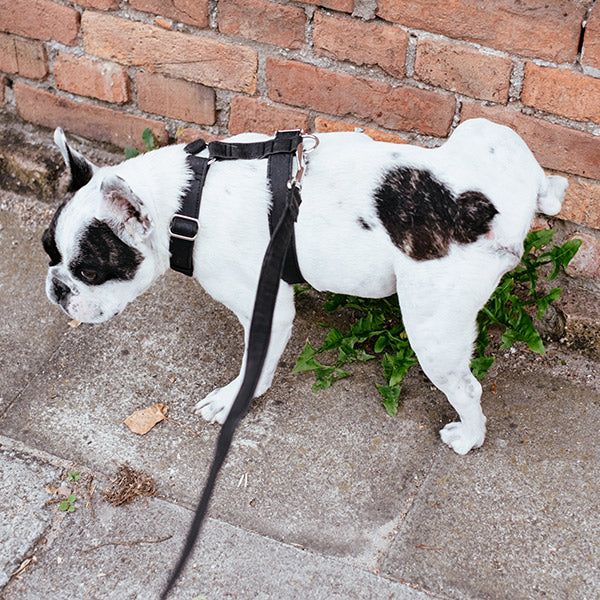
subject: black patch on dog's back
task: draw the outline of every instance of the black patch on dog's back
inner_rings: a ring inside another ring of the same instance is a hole
[[[489,199],[480,192],[466,192],[455,198],[449,188],[434,178],[429,171],[400,167],[388,172],[375,194],[376,207],[379,218],[396,246],[407,255],[416,260],[426,260],[440,258],[447,255],[450,243],[454,242],[464,244],[474,242],[479,236],[488,232],[493,218],[497,211]]]
[[[138,267],[144,258],[141,253],[124,242],[117,236],[106,222],[95,219],[83,233],[77,257],[70,263],[69,267],[74,277],[89,285],[100,285],[109,280],[130,280],[134,277]],[[81,270],[96,272],[96,279],[92,282],[82,277]]]
[[[61,254],[57,247],[55,239],[57,222],[60,214],[67,202],[63,202],[56,210],[48,227],[43,233],[42,238],[42,244],[46,253],[47,253],[50,259],[49,266],[54,266],[60,263],[62,259]]]

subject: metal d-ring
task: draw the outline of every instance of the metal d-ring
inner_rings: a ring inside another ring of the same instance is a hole
[[[313,145],[308,148],[303,148],[303,154],[308,154],[315,150],[318,146],[320,142],[319,138],[314,134],[309,134],[303,133],[301,137],[302,137],[303,141],[303,146],[304,144],[304,140],[308,138],[309,139],[313,141]]]

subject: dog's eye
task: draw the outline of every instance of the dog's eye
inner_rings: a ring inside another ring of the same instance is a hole
[[[96,281],[98,277],[98,273],[92,270],[82,269],[80,273],[83,279],[90,283],[92,283]]]

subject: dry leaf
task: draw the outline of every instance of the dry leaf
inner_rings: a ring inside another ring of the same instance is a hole
[[[144,435],[148,432],[158,423],[165,419],[168,411],[167,405],[163,403],[157,403],[152,406],[144,409],[137,410],[125,419],[124,422],[131,431],[139,435]]]
[[[80,326],[81,324],[81,322],[77,320],[74,319],[68,322],[68,326],[72,328],[76,328]]]

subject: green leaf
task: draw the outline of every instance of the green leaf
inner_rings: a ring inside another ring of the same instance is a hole
[[[382,403],[388,415],[393,417],[397,415],[400,399],[401,387],[398,385],[383,385],[377,384],[376,387],[382,399]]]
[[[125,159],[127,160],[135,157],[140,155],[140,153],[136,148],[128,147],[124,150]]]
[[[154,134],[150,128],[145,128],[142,134],[142,139],[144,143],[145,147],[147,151],[152,151],[157,147],[156,140]]]
[[[479,356],[472,359],[471,364],[471,370],[474,376],[479,380],[483,380],[489,370],[495,361],[494,357],[490,356]]]
[[[562,289],[557,287],[552,289],[549,293],[538,299],[537,299],[536,303],[537,311],[536,315],[538,319],[542,318],[551,304],[560,298]]]
[[[80,472],[76,471],[69,471],[68,474],[68,479],[71,481],[79,481],[81,477],[81,476]]]
[[[388,337],[385,335],[380,335],[376,341],[374,345],[374,352],[379,353],[381,353],[385,348],[388,344]]]
[[[60,502],[58,506],[59,510],[64,512],[68,511],[69,508],[71,504],[70,504],[68,500],[65,499]]]
[[[293,368],[293,373],[300,373],[318,369],[320,365],[315,358],[316,352],[315,348],[307,341]]]

